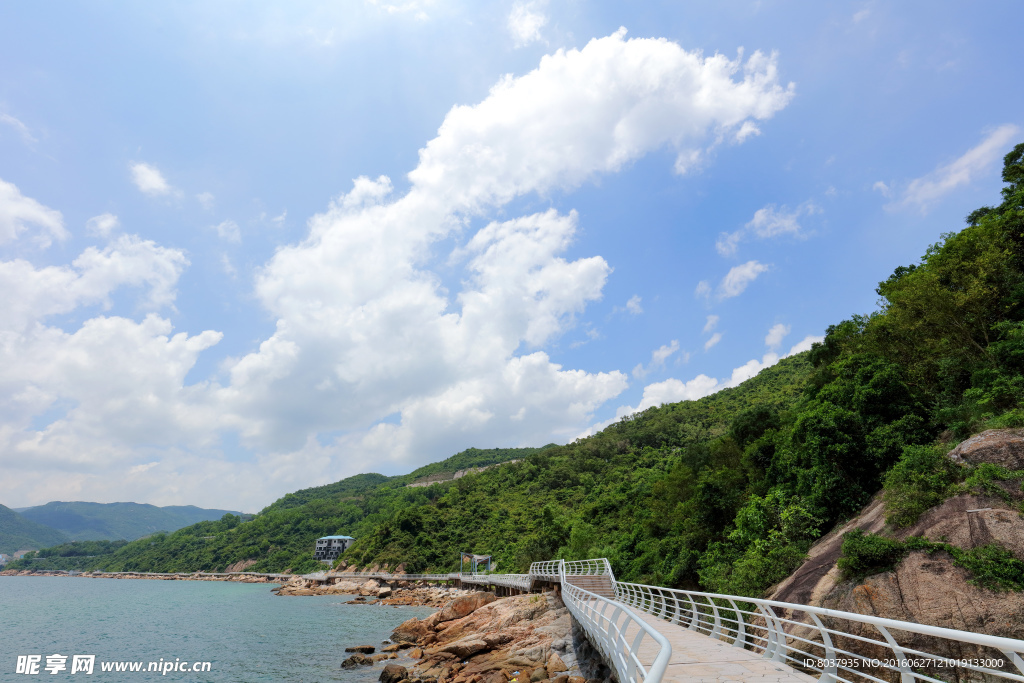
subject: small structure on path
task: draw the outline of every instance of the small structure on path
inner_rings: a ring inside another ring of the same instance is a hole
[[[492,564],[492,555],[480,555],[469,553],[461,553],[460,564],[460,573],[465,572],[465,568],[468,564],[471,573],[477,573],[479,569],[480,565],[486,564],[484,571],[490,571]]]
[[[353,537],[341,535],[324,536],[317,539],[314,554],[314,558],[323,562],[332,562],[338,558],[355,540]]]

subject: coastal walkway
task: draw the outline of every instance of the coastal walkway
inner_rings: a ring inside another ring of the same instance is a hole
[[[296,575],[246,572],[162,574],[120,571],[120,576],[159,579],[205,578],[219,580],[262,577],[276,582],[297,578],[324,583],[353,580],[444,582],[449,585],[493,591],[501,595],[557,591],[576,622],[621,683],[655,683],[685,681],[773,683],[939,683],[1024,683],[1024,641],[779,601],[691,591],[617,581],[607,559],[536,562],[526,574],[447,573],[443,574],[394,574],[386,572],[349,572]]]
[[[1024,641],[804,605],[755,598],[698,592],[617,581],[607,560],[534,562],[528,574],[458,574],[416,575],[348,572],[330,575],[308,575],[312,580],[356,579],[444,581],[451,584],[509,594],[557,590],[571,614],[621,683],[652,683],[692,681],[750,681],[754,683],[900,683],[960,683],[1013,681],[1024,683]]]

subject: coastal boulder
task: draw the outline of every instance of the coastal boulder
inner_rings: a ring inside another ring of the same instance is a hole
[[[554,678],[555,674],[567,671],[568,668],[558,654],[552,652],[549,657],[546,665],[546,669],[549,677]]]
[[[465,659],[479,652],[490,649],[484,639],[476,638],[466,638],[442,646],[439,651],[456,655],[459,659]]]
[[[356,646],[345,648],[345,652],[352,652],[364,654],[368,655],[375,653],[375,647],[367,645],[363,645],[359,646]]]
[[[985,431],[960,443],[947,456],[956,462],[973,464],[988,463],[1004,467],[1011,470],[1024,469],[1024,429],[997,429]]]
[[[420,620],[415,618],[411,618],[398,626],[391,634],[391,640],[397,643],[414,643],[421,638],[427,635],[430,631],[427,620]]]
[[[352,655],[341,663],[341,668],[346,668],[346,669],[372,665],[373,661],[368,657],[362,654],[357,653]]]
[[[380,675],[379,680],[382,683],[399,683],[408,678],[408,670],[403,666],[395,664],[387,664],[384,668]]]
[[[479,592],[457,598],[449,602],[439,613],[437,621],[442,622],[463,618],[483,606],[495,601],[497,598],[494,593],[486,592]]]

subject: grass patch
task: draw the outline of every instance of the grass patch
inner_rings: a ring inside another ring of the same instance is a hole
[[[951,556],[955,565],[964,569],[970,574],[969,583],[993,591],[1024,591],[1024,563],[1012,555],[1006,548],[994,543],[967,550],[942,542],[935,542],[922,537],[912,537],[902,541],[875,534],[867,534],[860,529],[845,533],[838,564],[844,579],[860,580],[871,575],[894,570],[910,551],[921,550],[929,553],[946,552]]]

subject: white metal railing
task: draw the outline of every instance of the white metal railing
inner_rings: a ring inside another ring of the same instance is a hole
[[[563,602],[576,620],[586,632],[594,645],[614,668],[620,683],[660,683],[671,657],[672,649],[666,637],[637,616],[627,607],[620,603],[585,590],[565,580],[568,566],[573,565],[573,570],[580,570],[579,563],[562,563],[560,569]],[[640,646],[645,638],[653,639],[660,648],[654,661],[649,667],[645,667],[639,657]],[[587,565],[587,568],[597,569],[598,565]],[[605,559],[604,564],[610,573],[610,567]],[[587,573],[598,574],[597,570]]]
[[[761,654],[764,658],[790,665],[799,670],[816,673],[825,683],[887,683],[900,679],[900,683],[1009,680],[1024,682],[1024,641],[809,606],[754,598],[680,590],[645,585],[615,582],[616,597],[622,603],[697,632]]]
[[[545,579],[557,579],[560,575],[562,560],[535,562],[531,564],[529,571],[530,575]]]
[[[355,572],[329,573],[321,571],[303,575],[300,578],[312,580],[321,580],[337,578],[346,580],[351,579],[381,579],[391,581],[432,581],[447,580],[451,578],[458,578],[459,574],[395,574],[384,572]]]
[[[529,591],[537,580],[561,582],[563,601],[609,663],[614,666],[620,683],[660,683],[672,649],[663,635],[630,610],[645,612],[687,629],[759,654],[764,658],[816,676],[825,683],[928,683],[1016,681],[1024,683],[1024,641],[778,601],[674,589],[616,581],[607,558],[575,561],[533,562],[528,574],[391,575],[383,573],[337,574],[341,578],[383,578],[403,580],[459,579],[464,583],[507,586]],[[616,598],[606,598],[574,584],[573,577],[606,576]],[[661,647],[658,655],[648,669],[641,664],[637,653],[642,642],[649,637]]]
[[[563,574],[567,576],[607,575],[614,584],[615,578],[609,562],[605,557],[598,559],[594,559],[574,561],[564,561],[563,564],[564,569]]]

